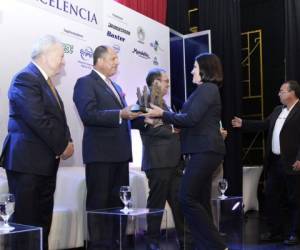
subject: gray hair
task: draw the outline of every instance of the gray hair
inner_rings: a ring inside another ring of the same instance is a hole
[[[51,46],[58,43],[61,44],[62,44],[61,41],[54,36],[52,35],[47,35],[40,37],[33,45],[31,54],[31,58],[34,59],[35,59],[42,54]]]

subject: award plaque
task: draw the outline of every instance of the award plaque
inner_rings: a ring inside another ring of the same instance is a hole
[[[143,89],[142,93],[139,87],[137,89],[137,100],[138,98],[137,104],[133,105],[131,109],[132,112],[138,112],[147,113],[147,111],[150,107],[150,103],[151,103],[160,107],[163,108],[164,101],[163,100],[163,95],[161,89],[158,85],[158,83],[154,83],[149,94],[148,90],[146,86],[143,87]]]

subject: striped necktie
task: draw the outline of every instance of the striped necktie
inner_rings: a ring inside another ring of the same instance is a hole
[[[48,76],[47,82],[56,100],[60,108],[61,109],[62,109],[58,96],[57,92],[53,84],[52,83],[50,78]]]

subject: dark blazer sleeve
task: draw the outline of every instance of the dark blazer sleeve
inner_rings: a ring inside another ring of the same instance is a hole
[[[210,85],[206,85],[204,86],[198,87],[188,100],[186,104],[188,108],[182,113],[176,113],[164,111],[163,116],[163,121],[167,123],[171,123],[176,126],[189,128],[187,127],[194,127],[204,116],[210,105],[214,102],[216,95],[218,95],[218,91],[217,87],[213,87]]]
[[[242,122],[242,129],[245,131],[253,132],[258,131],[264,131],[268,129],[269,127],[269,119],[259,120],[249,120],[243,119]]]
[[[275,122],[277,118],[277,116],[281,110],[282,109],[282,105],[278,106],[277,106],[269,116],[263,120],[249,120],[243,119],[242,122],[242,129],[245,131],[264,131],[268,129],[269,129],[271,121]]]
[[[99,108],[97,102],[98,104],[97,98],[95,92],[93,88],[93,80],[86,77],[85,78],[81,78],[77,80],[74,90],[73,99],[78,111],[84,125],[87,126],[98,126],[111,128],[112,127],[120,127],[120,119],[119,115],[120,113],[120,109],[105,109],[105,107]],[[107,100],[111,100],[110,96]]]
[[[41,79],[35,77],[30,74],[24,72],[16,76],[14,84],[10,92],[10,99],[16,107],[18,113],[25,122],[34,132],[36,134],[49,146],[56,155],[61,155],[67,146],[69,141],[70,135],[66,135],[65,130],[61,129],[61,124],[55,116],[45,111],[45,106],[43,102],[40,84]]]

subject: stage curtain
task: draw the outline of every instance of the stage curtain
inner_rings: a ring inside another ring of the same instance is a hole
[[[188,12],[190,5],[190,1],[184,0],[168,0],[167,7],[167,20],[166,22],[167,26],[176,31],[182,34],[186,34],[189,33],[189,27]]]
[[[241,132],[236,129],[232,129],[231,122],[233,116],[241,114],[241,99],[242,95],[240,78],[241,64],[241,40],[240,36],[241,32],[240,27],[240,0],[198,0],[199,18],[199,22],[198,27],[202,30],[211,30],[211,34],[212,52],[219,56],[222,62],[224,74],[223,86],[221,90],[222,100],[222,117],[224,129],[227,129],[229,134],[226,140],[226,148],[227,152],[225,157],[224,168],[224,174],[229,182],[228,194],[235,195],[242,195],[242,175],[241,152]]]
[[[285,48],[286,70],[286,80],[297,80],[300,84],[300,72],[299,68],[300,50],[300,14],[299,16],[300,10],[300,0],[285,0]]]
[[[115,0],[118,2],[138,12],[155,20],[163,24],[167,23],[166,22],[167,2],[167,0],[119,0]]]

